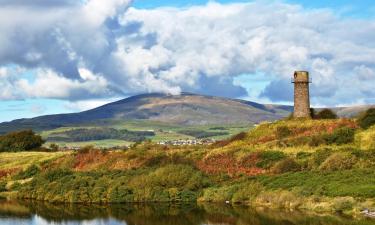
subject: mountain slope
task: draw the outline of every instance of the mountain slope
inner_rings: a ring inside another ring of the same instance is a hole
[[[186,93],[175,96],[163,94],[144,94],[131,97],[90,110],[78,113],[51,115],[38,117],[30,119],[21,119],[0,124],[0,133],[23,129],[45,130],[70,125],[74,125],[94,122],[100,120],[142,120],[155,121],[183,125],[231,124],[256,123],[266,120],[271,121],[276,120],[289,115],[292,110],[292,106],[272,105],[264,105],[248,101],[231,99],[209,96],[205,96]]]

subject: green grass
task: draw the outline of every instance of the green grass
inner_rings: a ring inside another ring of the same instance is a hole
[[[119,140],[111,139],[108,139],[104,140],[93,141],[79,142],[53,142],[61,147],[82,147],[91,145],[92,146],[106,148],[116,147],[129,146],[133,143],[131,142],[130,142]],[[49,146],[52,142],[47,142],[45,145],[45,146]]]
[[[26,168],[33,164],[38,164],[45,161],[50,160],[56,159],[70,153],[64,152],[56,152],[52,153],[42,152],[18,152],[16,153],[0,153],[0,169],[4,169],[21,168],[25,169]]]
[[[52,133],[58,133],[74,129],[87,128],[93,128],[103,126],[118,129],[126,129],[130,131],[154,131],[156,135],[150,138],[154,142],[183,139],[195,139],[193,136],[182,134],[178,131],[187,130],[200,130],[210,132],[227,132],[227,135],[221,135],[210,137],[216,140],[222,140],[240,132],[247,131],[252,127],[249,125],[209,125],[187,126],[151,121],[134,120],[130,121],[116,120],[105,120],[100,124],[84,124],[80,126],[64,127],[46,131],[43,131],[39,134],[45,139],[50,136],[57,136]],[[93,145],[99,147],[109,147],[129,145],[132,142],[127,142],[120,140],[113,140],[109,139],[107,140],[84,142],[58,142],[59,146],[78,147],[88,145]],[[224,128],[221,130],[213,130],[210,128],[216,128],[218,127]],[[44,146],[47,146],[51,143],[48,143]]]
[[[347,170],[331,172],[318,172],[310,171],[306,172],[290,173],[277,176],[262,176],[257,179],[267,188],[273,190],[281,189],[286,190],[297,190],[306,195],[316,195],[320,196],[322,195],[331,197],[344,196],[348,196],[368,198],[375,198],[375,171],[372,169],[355,169],[351,170]]]

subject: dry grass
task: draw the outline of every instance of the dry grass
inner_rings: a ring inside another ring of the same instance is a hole
[[[24,169],[33,164],[38,164],[48,160],[52,160],[57,159],[68,154],[70,154],[70,152],[55,152],[51,153],[43,152],[20,152],[16,153],[0,153],[0,170],[7,170],[11,169],[16,168]]]

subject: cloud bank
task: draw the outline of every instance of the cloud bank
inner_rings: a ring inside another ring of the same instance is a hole
[[[375,45],[373,41],[375,37],[375,21],[343,18],[328,10],[308,10],[296,5],[262,1],[258,2],[222,4],[211,2],[206,5],[183,8],[172,8],[140,9],[132,8],[130,0],[95,0],[81,1],[59,0],[52,1],[0,0],[0,99],[41,98],[54,98],[75,101],[121,96],[145,92],[164,92],[174,94],[186,91],[230,97],[247,97],[246,87],[253,84],[234,84],[234,78],[244,74],[250,75],[261,72],[270,82],[258,96],[275,102],[292,100],[291,76],[295,70],[309,70],[313,78],[312,92],[315,104],[344,104],[374,102],[375,61]],[[16,70],[34,71],[32,79],[27,79],[19,75]],[[18,69],[8,68],[15,65]]]

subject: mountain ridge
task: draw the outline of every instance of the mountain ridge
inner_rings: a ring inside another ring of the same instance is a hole
[[[136,95],[100,106],[96,108],[76,113],[47,115],[26,119],[19,119],[8,122],[0,123],[0,133],[23,129],[43,130],[56,128],[74,124],[74,125],[101,120],[146,120],[176,124],[183,125],[196,125],[258,123],[265,120],[272,121],[279,119],[288,115],[292,110],[292,106],[275,105],[269,104],[265,105],[250,101],[189,93],[184,92],[179,95],[172,95],[160,93],[153,93]]]
[[[274,121],[288,116],[293,110],[293,106],[272,104],[262,104],[255,102],[245,100],[195,94],[184,92],[179,95],[174,95],[159,93],[152,93],[136,95],[113,102],[88,110],[76,113],[47,115],[26,119],[19,119],[8,122],[0,123],[0,133],[4,133],[24,129],[32,129],[38,131],[53,129],[70,125],[77,125],[104,120],[122,120],[126,121],[137,120],[153,121],[167,123],[183,125],[202,125],[225,124],[255,124],[264,121]],[[351,117],[373,106],[356,106],[352,107],[343,107],[331,108],[341,117]]]

